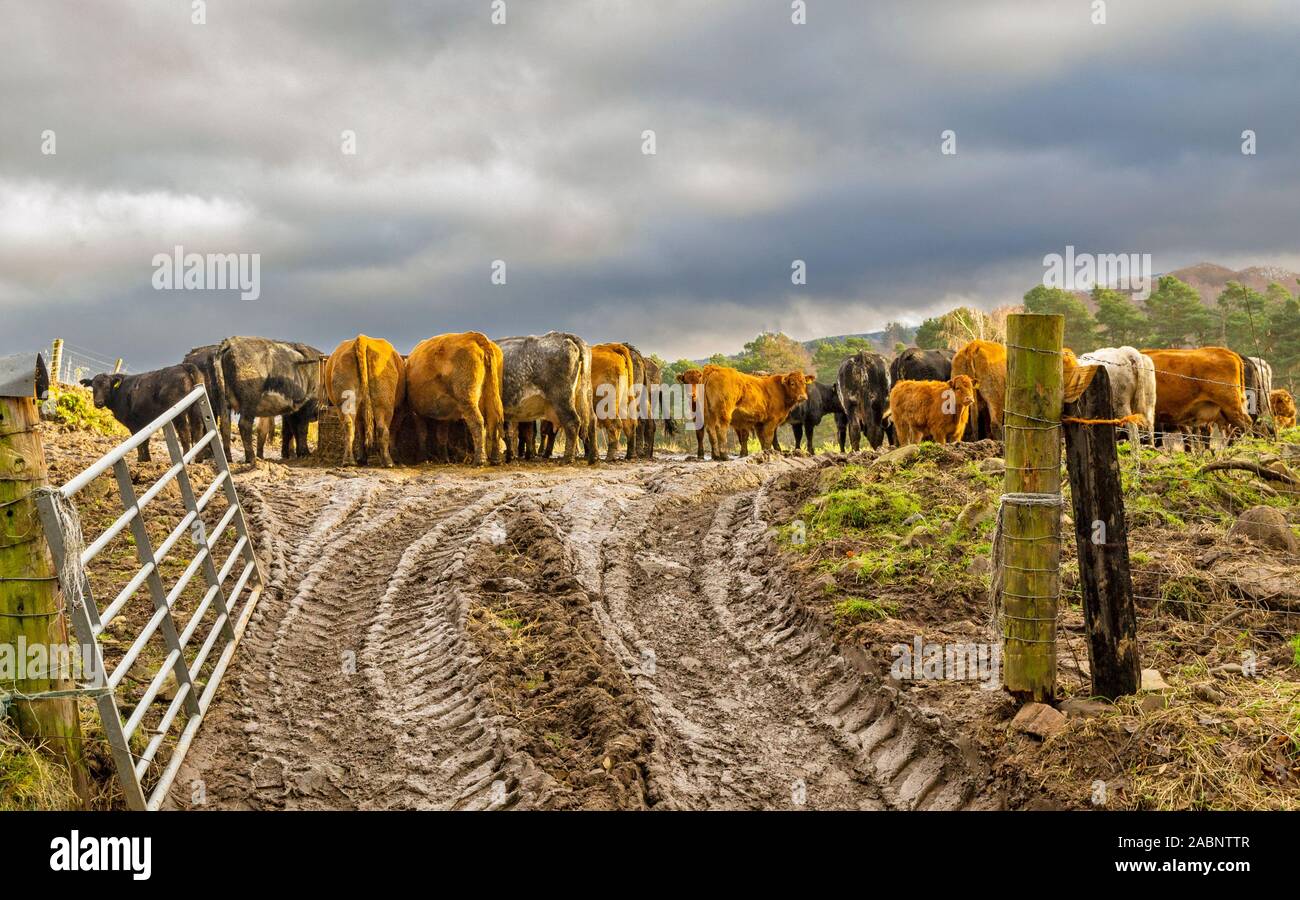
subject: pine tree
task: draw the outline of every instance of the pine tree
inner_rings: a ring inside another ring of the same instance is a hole
[[[1100,328],[1100,341],[1109,346],[1124,346],[1141,347],[1149,344],[1150,325],[1144,313],[1124,294],[1116,290],[1098,286],[1093,289],[1092,296],[1097,308],[1096,319]]]
[[[1064,346],[1082,354],[1098,347],[1097,323],[1083,301],[1074,293],[1058,288],[1037,285],[1023,296],[1025,312],[1039,314],[1059,314],[1064,316]]]
[[[1173,348],[1204,345],[1211,342],[1217,335],[1219,323],[1214,313],[1204,305],[1198,292],[1189,285],[1174,276],[1163,276],[1158,279],[1157,287],[1146,300],[1145,309],[1151,328],[1151,344],[1158,348]]]

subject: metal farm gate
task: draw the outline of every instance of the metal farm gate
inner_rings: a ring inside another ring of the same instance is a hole
[[[93,655],[87,664],[95,679],[76,693],[94,696],[128,807],[155,810],[162,805],[253,613],[264,584],[205,389],[200,385],[164,414],[60,488],[40,491],[36,497],[44,532],[51,551],[77,641]],[[120,534],[134,548],[138,568],[116,595],[101,608],[92,595],[89,567]],[[122,512],[99,536],[83,538],[74,500],[92,483],[112,470]],[[161,432],[171,466],[138,494],[126,457]],[[135,634],[119,635],[112,643],[113,669],[105,669],[106,631],[142,587],[146,587],[154,610]],[[145,510],[174,482],[185,512],[156,547],[149,533]],[[175,422],[198,411],[203,428],[188,451],[183,450]],[[199,496],[191,478],[192,463],[209,449],[214,477]],[[178,544],[188,535],[194,550],[169,590],[164,581],[164,566],[170,559],[173,569],[186,558]],[[171,751],[164,768],[146,792],[152,764],[165,743]],[[211,529],[205,524],[204,513],[219,496],[228,508]],[[200,571],[207,588],[200,594],[185,591]],[[216,549],[228,535],[234,543],[219,563]],[[145,653],[155,635],[163,644],[157,653]],[[127,682],[136,688],[129,697],[122,696]],[[177,602],[184,596],[194,598],[194,604]],[[124,720],[121,710],[124,703],[131,710]],[[146,675],[130,677],[141,668]]]

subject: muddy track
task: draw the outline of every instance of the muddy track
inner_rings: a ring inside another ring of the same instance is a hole
[[[771,539],[767,492],[774,477],[816,463],[795,457],[716,464],[679,461],[567,467],[545,466],[387,473],[270,467],[239,477],[269,583],[229,678],[172,792],[171,804],[242,808],[830,808],[837,809],[954,808],[997,805],[980,791],[988,773],[938,721],[910,707],[879,677],[869,654],[840,648],[781,571]]]

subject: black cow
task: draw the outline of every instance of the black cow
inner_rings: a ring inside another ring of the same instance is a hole
[[[109,409],[117,420],[135,434],[180,401],[204,381],[201,373],[194,365],[182,364],[139,374],[98,374],[92,379],[83,379],[80,383],[91,388],[95,407]],[[173,421],[183,449],[187,451],[205,431],[199,409],[193,406]],[[148,441],[138,447],[138,459],[143,463],[151,460]]]
[[[951,379],[954,351],[946,349],[924,349],[914,347],[905,349],[890,362],[890,377],[891,385],[905,380],[928,381],[947,381]]]
[[[834,415],[840,442],[841,453],[845,450],[844,441],[847,418],[835,385],[815,382],[808,385],[808,399],[792,409],[784,424],[789,424],[793,429],[796,451],[800,448],[801,441],[806,439],[806,450],[810,453],[815,453],[813,442],[814,430],[828,413]],[[774,437],[774,448],[779,451],[781,449]]]
[[[231,337],[222,342],[218,351],[228,408],[233,413],[239,413],[239,429],[247,463],[255,463],[254,433],[255,419],[264,416],[282,416],[282,459],[308,456],[307,427],[318,413],[319,360],[324,354],[317,349],[301,343],[282,342],[258,337]],[[223,440],[229,442],[229,420],[223,424]]]
[[[227,459],[230,459],[230,415],[221,367],[218,360],[219,343],[192,349],[184,358],[183,363],[195,366],[202,375],[211,410],[223,437],[223,445]]]
[[[845,424],[839,426],[839,439],[841,450],[845,448],[846,431],[855,453],[860,449],[861,437],[864,432],[872,448],[878,449],[889,435],[885,414],[888,408],[890,381],[886,361],[879,353],[862,351],[842,361],[837,374],[836,391],[846,418]]]

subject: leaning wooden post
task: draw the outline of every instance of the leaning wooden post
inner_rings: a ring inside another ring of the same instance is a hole
[[[1060,315],[1015,314],[1008,317],[1006,402],[1003,419],[1006,469],[1001,531],[1002,549],[1002,604],[1004,679],[1007,689],[1019,698],[1045,702],[1055,699],[1057,598],[1059,593],[1060,516],[1060,422],[1063,396],[1061,356],[1064,320]]]
[[[1132,592],[1124,504],[1114,425],[1071,422],[1070,418],[1105,420],[1114,415],[1107,367],[1099,366],[1085,394],[1065,407],[1064,429],[1075,526],[1075,534],[1089,646],[1093,694],[1111,699],[1138,691],[1141,669]]]
[[[0,356],[0,646],[8,647],[15,664],[24,667],[14,675],[33,676],[0,681],[0,693],[30,695],[76,689],[69,673],[54,670],[53,660],[76,658],[68,639],[68,624],[62,610],[56,573],[45,540],[32,492],[47,485],[47,465],[37,426],[39,419],[35,398],[48,395],[48,375],[40,355]],[[37,742],[66,763],[71,775],[73,789],[84,804],[90,803],[91,795],[76,698],[64,697],[29,701],[15,700],[9,709],[19,734]],[[37,647],[48,662],[37,673],[27,670]]]

